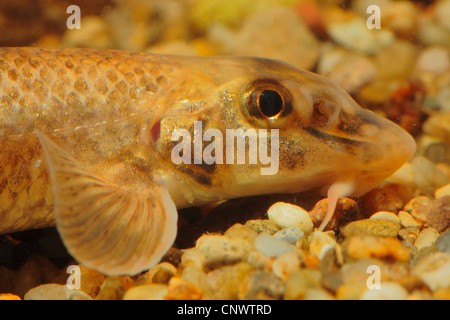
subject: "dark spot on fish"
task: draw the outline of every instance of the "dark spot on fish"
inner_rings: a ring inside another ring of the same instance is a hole
[[[326,144],[330,147],[334,149],[344,151],[355,155],[360,152],[360,150],[354,150],[357,148],[365,147],[368,143],[366,142],[352,139],[338,136],[326,133],[311,127],[305,127],[304,130],[314,136],[320,139],[320,141]]]
[[[207,186],[211,186],[212,182],[211,177],[207,174],[194,170],[194,169],[187,165],[180,165],[176,168],[180,171],[186,173],[190,176],[197,182],[203,185]]]
[[[152,127],[150,131],[151,136],[152,140],[152,141],[157,142],[157,141],[160,137],[161,125],[161,120],[158,120]]]
[[[338,126],[339,130],[346,133],[350,135],[359,135],[361,127],[366,121],[363,120],[361,116],[351,116],[343,110],[341,110],[340,116],[340,120]]]
[[[304,154],[302,150],[298,147],[294,141],[280,138],[280,148],[279,161],[280,165],[283,169],[292,170],[297,169],[295,168],[303,167],[305,164]]]

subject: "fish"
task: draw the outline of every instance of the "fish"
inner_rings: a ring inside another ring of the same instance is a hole
[[[409,160],[416,148],[414,139],[398,125],[361,107],[342,89],[327,78],[280,61],[253,57],[198,57],[80,48],[52,48],[19,47],[0,49],[0,234],[55,225],[67,250],[79,263],[108,275],[137,274],[158,263],[173,244],[177,233],[177,209],[245,196],[315,190],[330,200],[327,214],[319,229],[323,229],[331,218],[339,197],[359,197],[374,188]],[[250,143],[258,138],[259,142],[254,149]]]

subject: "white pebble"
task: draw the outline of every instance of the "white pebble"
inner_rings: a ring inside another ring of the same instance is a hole
[[[38,286],[29,290],[24,296],[24,300],[92,300],[91,297],[81,290],[75,289],[70,289],[67,285],[50,283]]]
[[[411,227],[418,227],[420,228],[422,224],[412,217],[408,212],[404,211],[399,211],[398,216],[399,219],[402,226],[406,228]]]
[[[322,259],[326,252],[330,249],[334,248],[338,245],[336,241],[330,236],[326,233],[325,232],[315,231],[309,238],[309,250],[311,254],[315,254],[319,259]]]
[[[450,68],[450,55],[448,49],[438,46],[433,46],[426,48],[422,51],[417,60],[417,66],[418,70],[428,72],[438,73],[442,73],[446,70]]]
[[[291,251],[295,248],[291,245],[285,241],[277,239],[270,235],[262,231],[255,240],[254,245],[257,250],[263,254],[270,257],[280,257],[283,253]]]
[[[434,243],[439,236],[439,232],[436,229],[432,228],[426,228],[420,232],[415,242],[414,243],[415,246],[419,249],[430,246]]]
[[[311,219],[309,216],[307,211],[300,207],[287,203],[281,202],[277,202],[268,209],[268,216],[270,221],[280,226],[287,228],[291,227],[295,227],[307,234],[311,233],[313,229],[313,224]]]
[[[399,284],[394,282],[381,282],[379,289],[375,288],[369,289],[369,288],[364,291],[361,296],[361,300],[404,300],[408,298],[408,293],[406,289]]]
[[[384,220],[393,221],[399,223],[400,223],[400,220],[398,216],[391,212],[384,211],[380,211],[375,213],[371,216],[370,215],[370,219],[377,220]]]
[[[450,254],[442,252],[436,252],[420,260],[417,264],[413,266],[412,270],[412,274],[416,275],[424,281],[433,291],[440,288],[450,288]]]
[[[440,188],[435,191],[435,198],[440,198],[446,196],[450,196],[450,184],[448,184]]]
[[[373,32],[373,30],[367,29],[366,20],[361,17],[356,17],[352,19],[340,22],[331,23],[328,28],[329,35],[337,43],[351,50],[356,50],[361,51],[367,54],[376,54],[384,47],[392,43],[395,39],[394,34],[389,30],[385,29],[377,30],[377,32]]]
[[[282,279],[288,278],[294,271],[299,269],[301,263],[300,256],[298,251],[291,251],[283,254],[275,259],[272,265],[272,270],[275,275]]]
[[[278,239],[283,240],[291,244],[295,245],[298,239],[299,239],[305,236],[304,232],[295,227],[291,227],[289,228],[285,228],[275,233],[273,236]]]

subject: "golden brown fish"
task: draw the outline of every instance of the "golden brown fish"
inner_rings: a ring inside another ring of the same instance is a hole
[[[414,140],[400,127],[360,107],[342,90],[325,78],[280,62],[257,58],[215,57],[188,57],[87,49],[1,48],[0,57],[0,233],[50,226],[54,221],[68,250],[80,263],[108,274],[135,274],[156,264],[176,239],[177,208],[242,196],[269,193],[297,192],[316,188],[329,197],[330,205],[322,229],[331,217],[338,198],[344,196],[358,196],[372,189],[409,159],[415,149]]]

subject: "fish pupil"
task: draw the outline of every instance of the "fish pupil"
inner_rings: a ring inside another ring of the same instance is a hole
[[[267,117],[272,117],[280,113],[283,107],[283,100],[279,93],[275,91],[271,90],[265,90],[261,92],[261,93],[258,101],[261,112]]]

